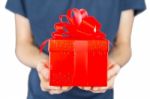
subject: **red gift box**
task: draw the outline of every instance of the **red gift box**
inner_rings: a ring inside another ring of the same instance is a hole
[[[67,15],[62,15],[59,17],[61,22],[56,23],[54,27],[56,31],[52,33],[52,38],[47,40],[42,44],[40,49],[42,50],[46,43],[49,42],[49,46],[48,48],[49,52],[50,66],[50,80],[49,84],[52,86],[106,86],[107,84],[107,68],[108,58],[109,42],[106,38],[106,37],[104,33],[100,31],[101,27],[101,25],[94,17],[90,16],[88,16],[88,14],[85,9],[78,9],[74,8],[69,10],[68,9]],[[63,17],[67,18],[68,22],[63,22]],[[74,16],[72,16],[72,13],[74,13]]]
[[[51,40],[49,41],[50,61],[50,85],[57,86],[106,86],[107,84],[107,67],[108,45],[108,41],[106,40]]]

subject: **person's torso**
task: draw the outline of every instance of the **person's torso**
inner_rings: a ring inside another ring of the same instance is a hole
[[[33,35],[35,43],[38,47],[43,41],[51,37],[51,33],[55,31],[54,28],[54,24],[59,21],[59,16],[63,14],[66,14],[67,10],[71,8],[83,8],[87,10],[89,15],[92,16],[94,16],[102,25],[102,31],[107,34],[107,38],[113,43],[114,38],[115,39],[119,24],[120,18],[120,0],[37,0],[39,1],[35,0],[29,1],[31,0],[26,0],[25,3],[27,16],[28,16],[31,26],[31,28]],[[48,55],[48,51],[46,46],[44,50]]]
[[[106,32],[107,37],[112,43],[116,36],[118,29],[120,18],[120,0],[37,0],[26,0],[25,2],[26,12],[30,22],[35,44],[36,44],[38,48],[42,42],[47,39],[51,37],[51,33],[55,31],[54,28],[54,24],[59,21],[59,16],[63,14],[66,14],[67,10],[71,8],[83,8],[87,10],[89,15],[95,17],[102,25],[102,30],[105,34]],[[54,97],[54,99],[83,99],[91,97],[90,99],[112,99],[112,90],[109,90],[107,93],[103,94],[93,94],[90,92],[83,91],[77,88],[75,88],[69,92],[61,95],[50,95],[47,93],[41,91],[40,86],[40,81],[38,77],[37,73],[33,68],[32,70],[29,79],[29,99],[40,99],[44,98],[45,99],[49,99],[49,97]],[[44,50],[48,55],[48,51],[46,46]]]

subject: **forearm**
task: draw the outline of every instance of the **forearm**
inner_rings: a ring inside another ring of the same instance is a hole
[[[39,62],[44,60],[47,59],[48,59],[48,55],[47,55],[43,53],[41,53],[40,55],[39,50],[35,45],[31,44],[18,44],[16,47],[16,55],[19,60],[24,64],[27,66],[28,66],[32,68],[36,68],[36,66]]]
[[[122,67],[123,66],[130,60],[131,54],[132,53],[131,48],[129,44],[117,44],[119,45],[114,45],[114,46],[110,52],[109,55],[110,58],[112,59],[118,64]]]

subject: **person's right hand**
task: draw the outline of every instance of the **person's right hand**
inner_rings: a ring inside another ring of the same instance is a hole
[[[40,84],[41,90],[45,92],[49,92],[51,94],[60,94],[64,92],[68,91],[73,87],[69,87],[65,86],[67,87],[63,86],[64,87],[58,86],[49,86],[49,78],[50,80],[49,76],[49,72],[50,72],[48,64],[48,60],[43,60],[45,61],[42,61],[37,64],[37,68],[35,69],[37,69],[40,80]]]

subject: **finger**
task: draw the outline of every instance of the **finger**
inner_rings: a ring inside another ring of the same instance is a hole
[[[40,73],[46,80],[49,80],[49,69],[45,68],[43,68]]]
[[[47,68],[49,68],[49,61],[48,61],[44,63],[44,66]]]
[[[48,80],[49,78],[49,69],[45,67],[43,63],[39,63],[36,68],[39,74],[40,73],[43,77],[44,75],[44,78]]]
[[[64,86],[62,88],[63,92],[64,90],[65,92],[70,90],[71,88],[72,90],[72,87]]]
[[[44,88],[42,84],[40,84],[40,87],[43,92],[49,91],[45,88],[45,86]]]
[[[115,77],[116,73],[117,75],[120,70],[120,66],[116,64],[112,67],[114,68],[109,69],[108,72],[108,76],[107,77],[109,81],[114,75]]]
[[[49,85],[50,89],[55,90],[61,90],[61,87],[59,86],[50,86]]]
[[[102,88],[100,87],[93,87],[92,90],[94,91],[98,91]]]
[[[105,93],[108,89],[112,89],[114,85],[115,76],[110,80],[109,79],[108,83],[107,87],[93,87],[93,89],[91,91],[94,93]]]
[[[61,90],[50,90],[49,93],[52,94],[60,94],[64,92]]]
[[[97,93],[105,93],[107,91],[108,87],[94,87],[92,91],[92,92]]]
[[[108,89],[112,89],[114,86],[114,84],[116,76],[113,76],[108,82],[107,90]]]
[[[40,84],[41,90],[46,91],[50,90],[49,82],[39,73],[38,75],[40,79]]]
[[[103,90],[93,91],[93,90],[90,92],[97,93],[105,93],[106,91],[107,90]]]
[[[90,87],[83,87],[84,90],[88,90],[86,91],[93,89]]]
[[[49,59],[47,60],[43,60],[42,63],[46,65],[45,66],[47,65],[48,66],[50,60]]]
[[[38,63],[36,69],[38,72],[42,72],[40,71],[44,68],[43,63]]]
[[[51,89],[48,82],[47,82],[43,80],[41,80],[40,85],[42,91],[49,91]]]
[[[115,64],[115,62],[111,59],[109,57],[108,64],[108,69],[112,68],[113,64]]]
[[[50,91],[51,90],[49,86],[46,86],[48,85],[44,83],[40,83],[41,90],[45,92],[48,91]]]
[[[37,70],[41,70],[43,68],[49,68],[49,61],[47,60],[43,60],[39,62],[37,66]]]

